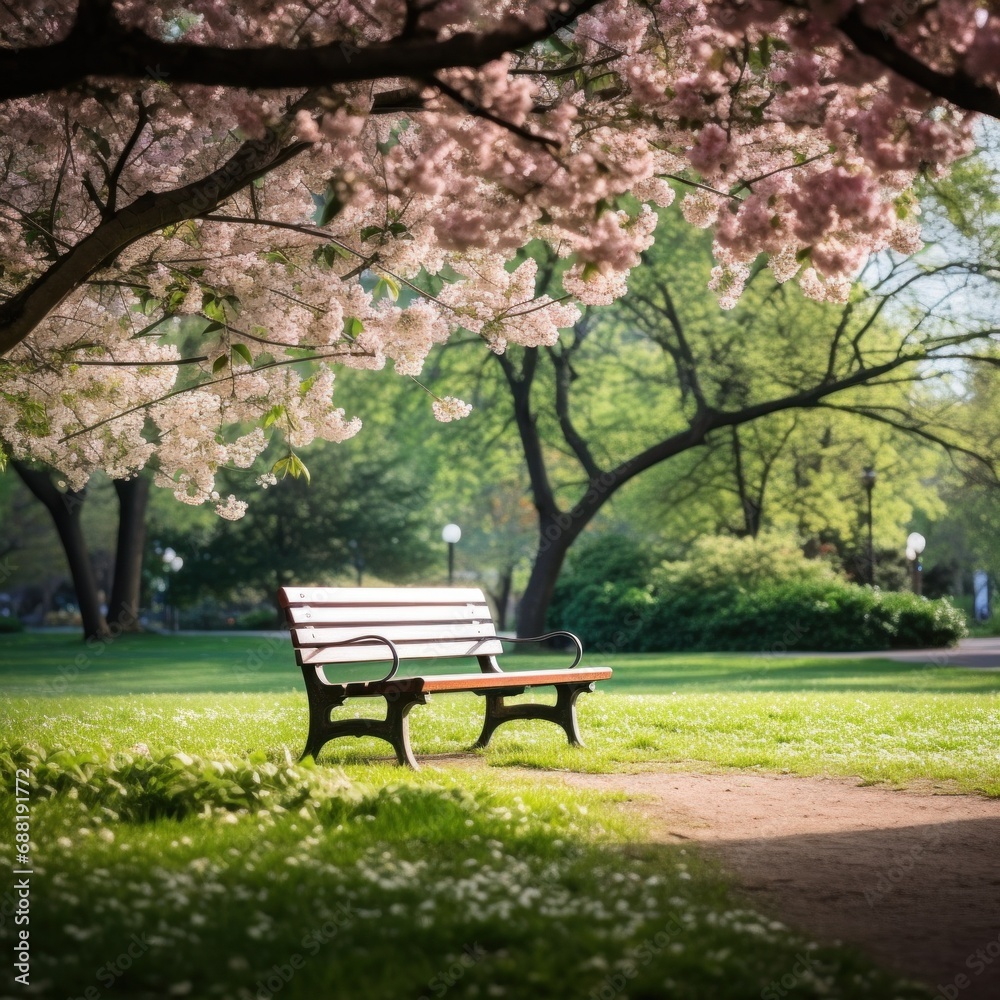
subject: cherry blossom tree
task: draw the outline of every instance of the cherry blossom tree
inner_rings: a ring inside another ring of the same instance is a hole
[[[96,468],[124,480],[146,467],[184,503],[212,502],[223,517],[241,517],[247,501],[215,491],[220,467],[252,468],[269,444],[281,450],[268,475],[306,475],[296,450],[316,439],[345,440],[361,426],[332,402],[336,365],[381,369],[416,378],[431,347],[464,330],[493,350],[552,345],[584,306],[612,302],[652,240],[656,211],[683,190],[686,220],[715,231],[714,291],[731,306],[761,254],[779,280],[795,279],[815,299],[843,299],[868,256],[887,247],[908,253],[921,245],[912,182],[970,152],[975,113],[997,114],[998,22],[991,8],[947,0],[910,10],[879,0],[802,3],[671,0],[560,0],[305,2],[191,0],[185,5],[81,0],[75,6],[11,0],[0,12],[0,439],[14,458],[47,462],[77,491]],[[525,247],[543,244],[567,264],[561,301],[535,295],[535,260],[510,263]],[[433,401],[439,420],[461,418],[468,405],[450,396]]]

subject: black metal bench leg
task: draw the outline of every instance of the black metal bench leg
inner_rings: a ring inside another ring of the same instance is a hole
[[[576,746],[583,746],[576,717],[576,701],[580,694],[595,691],[595,682],[556,685],[557,696],[556,705],[537,705],[533,704],[505,705],[504,698],[524,691],[484,692],[486,706],[484,726],[481,735],[474,745],[474,749],[486,748],[498,725],[516,719],[539,719],[553,722],[562,727],[566,733],[570,744]]]
[[[341,706],[346,699],[342,697],[332,697],[327,695],[321,686],[312,687],[307,684],[307,693],[309,701],[309,729],[305,747],[300,757],[300,761],[311,755],[315,761],[320,751],[330,737],[327,733],[332,724],[330,720],[330,713],[333,709]]]
[[[408,715],[414,704],[426,704],[427,696],[421,692],[405,693],[394,693],[386,697],[386,719],[371,719],[367,718],[330,721],[329,714],[331,710],[344,704],[347,699],[341,696],[322,698],[322,692],[310,692],[310,726],[306,746],[301,759],[309,755],[315,759],[324,745],[334,739],[346,736],[369,736],[383,739],[393,747],[400,765],[408,766],[416,770],[420,769],[410,747],[408,725]]]
[[[502,713],[508,707],[504,705],[503,695],[488,693],[485,696],[485,719],[483,729],[480,736],[473,745],[473,749],[482,749],[487,747],[496,728],[505,720]]]
[[[595,687],[594,682],[586,685],[561,685],[557,687],[557,699],[556,706],[557,720],[567,734],[570,745],[577,746],[584,746],[583,741],[579,731],[576,710],[576,701],[580,694],[586,692],[593,692]]]
[[[408,766],[414,770],[421,770],[412,752],[409,739],[408,714],[415,704],[426,704],[427,696],[423,694],[409,694],[387,697],[387,714],[385,722],[387,733],[386,737],[396,752],[398,763],[402,766]]]

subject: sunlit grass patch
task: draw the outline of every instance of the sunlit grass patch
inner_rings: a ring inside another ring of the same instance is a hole
[[[92,986],[100,996],[314,997],[585,997],[610,995],[733,1000],[758,996],[770,982],[795,974],[790,997],[918,998],[929,994],[879,971],[850,951],[814,945],[775,921],[735,903],[716,872],[683,849],[649,845],[642,830],[606,796],[573,792],[508,772],[413,774],[382,765],[351,770],[143,749],[109,755],[19,745],[3,758],[3,771],[26,765],[34,775],[32,825],[35,889],[32,903],[33,987],[25,995],[79,996]],[[0,864],[14,861],[4,848]],[[10,820],[9,800],[0,811]]]
[[[857,777],[866,782],[952,781],[959,790],[1000,796],[1000,696],[997,692],[841,691],[700,691],[689,689],[658,695],[589,694],[578,705],[586,748],[569,747],[558,727],[538,721],[502,725],[481,757],[486,764],[599,772],[667,764],[709,769],[742,768]],[[57,744],[71,741],[74,747],[104,752],[125,750],[142,741],[161,748],[177,747],[193,754],[264,755],[273,762],[298,757],[306,739],[306,695],[298,694],[206,694],[8,699],[0,714],[3,730],[12,739]],[[412,746],[426,766],[434,767],[434,755],[467,751],[480,733],[483,707],[480,698],[467,694],[436,697],[410,714]],[[388,744],[374,739],[344,739],[328,744],[320,756],[321,763],[347,765],[392,757]],[[380,711],[374,701],[349,705],[340,715]],[[543,692],[525,697],[544,700]]]

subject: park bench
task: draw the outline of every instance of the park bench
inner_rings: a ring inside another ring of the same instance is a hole
[[[486,747],[496,727],[513,719],[544,719],[562,726],[572,745],[582,745],[576,718],[576,700],[581,693],[593,691],[595,682],[611,677],[611,668],[577,668],[583,653],[579,640],[569,632],[554,632],[532,639],[499,639],[482,591],[469,588],[337,588],[287,587],[279,589],[279,600],[286,613],[298,664],[302,669],[309,702],[309,732],[303,755],[316,758],[327,741],[344,736],[373,736],[390,742],[400,763],[418,769],[409,741],[408,714],[414,705],[425,704],[431,693],[470,692],[485,698],[485,723],[475,747]],[[502,641],[532,642],[565,635],[576,645],[576,656],[570,668],[504,672],[495,658],[503,652]],[[476,658],[480,672],[397,675],[402,660],[426,661],[454,657]],[[337,683],[328,680],[324,669],[331,665],[391,660],[391,669],[380,679]],[[384,698],[386,706],[386,719],[357,718],[331,721],[331,711],[350,699]],[[557,699],[555,705],[505,704],[504,699],[534,687],[554,685]]]

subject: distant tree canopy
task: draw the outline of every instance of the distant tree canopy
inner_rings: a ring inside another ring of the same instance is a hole
[[[636,485],[651,510],[626,505],[636,521],[652,528],[658,516],[691,539],[698,531],[728,530],[753,536],[767,524],[809,537],[829,530],[849,541],[865,523],[859,475],[866,464],[878,467],[878,534],[888,544],[918,507],[933,515],[943,511],[933,480],[942,457],[993,482],[998,449],[979,420],[961,406],[970,371],[989,381],[999,351],[996,318],[952,301],[960,284],[987,296],[993,282],[976,259],[880,259],[841,306],[809,300],[793,283],[780,284],[763,268],[752,272],[740,302],[727,313],[700,290],[711,264],[709,236],[684,227],[674,210],[665,210],[655,243],[630,278],[629,293],[609,308],[589,308],[555,346],[512,348],[496,359],[504,381],[483,379],[477,362],[465,370],[500,439],[508,442],[516,429],[538,517],[535,561],[522,604],[522,628],[538,632],[566,551],[620,489],[651,474],[656,487]],[[543,287],[557,296],[562,266],[540,250]],[[459,348],[448,348],[444,355],[461,369]]]
[[[183,568],[171,578],[171,600],[182,605],[205,595],[274,601],[277,588],[293,583],[352,583],[359,573],[401,582],[429,569],[432,550],[426,520],[427,488],[412,473],[385,457],[366,456],[363,461],[345,461],[322,448],[312,459],[323,475],[319,483],[289,476],[268,487],[242,520],[231,522],[216,519],[201,523],[200,529],[181,533],[166,523],[155,528],[155,542],[173,547],[184,559]]]

